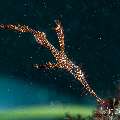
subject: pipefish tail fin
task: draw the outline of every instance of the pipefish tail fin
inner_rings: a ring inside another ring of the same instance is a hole
[[[26,32],[30,32],[34,34],[35,30],[32,29],[25,25],[15,24],[0,24],[0,29],[4,29],[13,30],[19,32],[24,32],[22,33]]]

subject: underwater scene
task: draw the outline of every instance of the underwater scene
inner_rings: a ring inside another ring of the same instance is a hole
[[[120,0],[91,0],[93,1],[85,0],[27,0],[1,0],[0,3],[0,120],[120,120],[120,51]]]

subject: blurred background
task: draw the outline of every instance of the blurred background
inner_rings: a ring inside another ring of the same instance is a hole
[[[49,41],[57,48],[59,49],[59,45],[58,40],[56,34],[53,30],[55,26],[54,20],[59,19],[62,23],[64,28],[65,38],[65,49],[66,53],[72,61],[76,64],[81,66],[86,75],[86,79],[91,86],[97,93],[99,97],[105,98],[114,97],[118,95],[119,86],[120,82],[120,41],[120,0],[91,0],[93,1],[85,0],[18,0],[0,0],[0,23],[9,24],[7,23],[16,24],[24,24],[29,26],[37,30],[45,32]],[[67,72],[61,69],[52,69],[46,70],[44,69],[36,70],[33,66],[34,63],[44,64],[48,62],[48,61],[55,62],[54,58],[48,50],[44,47],[40,46],[36,43],[34,38],[31,34],[27,33],[19,33],[11,31],[5,30],[0,30],[0,111],[6,111],[10,109],[20,108],[22,107],[25,109],[30,107],[43,106],[73,106],[75,110],[77,108],[74,106],[92,106],[91,111],[94,106],[96,106],[96,102],[94,98],[87,94],[80,83],[71,75]],[[59,110],[59,107],[55,108]],[[77,113],[80,113],[79,109]]]

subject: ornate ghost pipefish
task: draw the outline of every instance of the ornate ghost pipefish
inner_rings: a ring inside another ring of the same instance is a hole
[[[99,98],[96,93],[90,86],[87,82],[85,78],[85,75],[79,66],[75,65],[67,56],[65,53],[64,48],[65,50],[64,45],[64,33],[63,28],[59,20],[57,20],[55,21],[56,25],[55,30],[57,34],[57,36],[59,40],[59,44],[60,50],[56,49],[47,39],[46,34],[43,32],[37,31],[28,27],[29,26],[23,25],[19,25],[21,24],[16,25],[12,24],[0,24],[0,28],[3,29],[16,30],[14,31],[21,32],[30,32],[35,38],[37,43],[43,46],[48,49],[49,49],[49,50],[52,54],[56,60],[56,63],[54,64],[50,62],[46,63],[48,64],[42,65],[38,64],[34,64],[34,68],[35,67],[38,69],[42,67],[42,66],[46,68],[61,68],[66,70],[72,74],[75,78],[75,79],[79,81],[83,86],[90,94],[91,95],[95,97],[97,102],[102,103],[103,103],[103,99]]]

